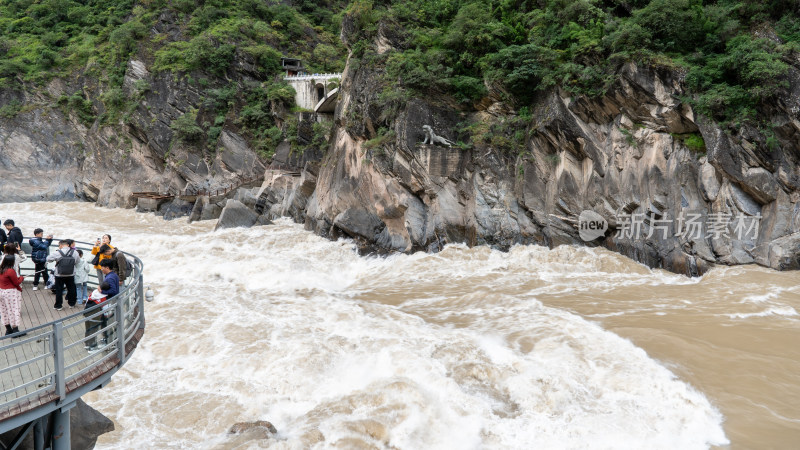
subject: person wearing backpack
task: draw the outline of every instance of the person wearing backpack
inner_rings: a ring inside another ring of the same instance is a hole
[[[33,291],[38,290],[40,276],[43,276],[45,287],[48,283],[49,279],[48,271],[46,267],[46,261],[49,254],[49,248],[54,237],[50,234],[45,240],[43,237],[43,230],[37,227],[34,231],[34,237],[29,240],[32,249],[31,253],[31,257],[34,263],[34,268]]]
[[[80,259],[75,249],[71,248],[68,240],[61,240],[57,251],[47,257],[47,262],[55,262],[55,267],[54,272],[55,282],[54,286],[56,298],[54,309],[59,311],[63,309],[63,292],[65,285],[68,292],[66,296],[69,308],[73,308],[75,306],[77,299],[76,287],[74,278],[76,265],[80,263]]]

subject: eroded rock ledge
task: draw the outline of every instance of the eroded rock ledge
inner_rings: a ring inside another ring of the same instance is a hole
[[[456,108],[441,98],[417,99],[407,102],[390,123],[391,138],[376,146],[366,144],[376,138],[383,112],[376,102],[381,90],[379,68],[362,65],[346,68],[327,150],[295,155],[286,142],[279,147],[273,162],[292,169],[292,173],[270,170],[234,129],[222,129],[217,153],[201,155],[175,143],[168,123],[203,100],[191,86],[169,74],[151,75],[142,61],[130,61],[126,75],[126,87],[144,79],[153,86],[125,129],[89,127],[53,108],[33,108],[0,123],[0,189],[3,201],[88,199],[104,206],[133,207],[132,191],[219,187],[241,178],[266,174],[261,188],[239,190],[228,199],[191,203],[176,201],[161,207],[166,219],[188,215],[197,221],[227,217],[220,226],[263,224],[284,215],[329,238],[348,236],[365,252],[387,253],[439,250],[445,243],[462,242],[505,249],[517,243],[601,245],[651,266],[689,275],[699,275],[715,264],[759,264],[781,270],[800,268],[800,71],[792,69],[786,96],[760,113],[773,127],[769,142],[760,130],[746,125],[733,130],[696,116],[685,102],[679,72],[625,65],[607,95],[597,98],[574,97],[557,90],[540,93],[531,106],[529,118],[520,118],[493,93],[470,110]],[[500,125],[509,120],[522,121],[525,139],[512,151],[499,149],[490,142],[474,142],[462,132],[464,123]],[[708,233],[708,222],[719,216],[761,218],[757,233],[737,237],[732,223],[727,237]],[[587,243],[580,239],[576,219],[583,210],[596,211],[610,223],[605,236]],[[447,139],[468,144],[453,148],[423,144],[423,125],[429,125]],[[619,219],[632,214],[643,219],[639,236],[618,236],[625,224]],[[2,97],[22,97],[23,105],[45,104],[47,95],[2,92]],[[704,225],[700,235],[676,227],[674,221],[693,217]],[[77,87],[55,79],[48,88],[51,97],[70,92]],[[688,148],[686,141],[702,136],[706,149]],[[673,221],[664,234],[660,229],[647,238],[650,228],[665,221]]]
[[[371,133],[344,126],[348,112],[356,108],[367,123],[378,120],[370,104],[376,93],[369,68],[346,72],[330,150],[320,162],[306,164],[299,177],[270,172],[258,195],[258,212],[269,217],[289,216],[317,233],[334,238],[343,235],[351,237],[367,252],[435,251],[448,241],[505,248],[518,243],[601,245],[646,264],[689,275],[701,274],[714,264],[759,264],[781,270],[800,268],[800,122],[797,115],[800,84],[794,71],[790,95],[766,113],[773,124],[776,141],[771,150],[759,130],[746,126],[734,131],[695,116],[691,108],[679,100],[684,93],[675,73],[644,68],[626,65],[615,85],[606,96],[597,99],[573,98],[558,90],[540,95],[533,106],[529,136],[519,154],[506,155],[484,144],[466,150],[421,144],[423,124],[429,124],[453,141],[457,121],[497,121],[490,108],[466,115],[418,100],[408,103],[394,123],[395,140],[379,149],[367,149],[365,143]],[[608,220],[610,227],[604,236],[587,244],[578,237],[577,219],[582,210],[593,210]],[[643,220],[639,236],[617,236],[627,225],[620,222],[633,213]],[[707,151],[689,149],[684,141],[691,136],[703,136]],[[737,219],[748,225],[758,218],[758,233],[736,233]],[[701,233],[677,226],[678,220],[701,222]],[[714,233],[712,222],[730,221],[724,233]]]

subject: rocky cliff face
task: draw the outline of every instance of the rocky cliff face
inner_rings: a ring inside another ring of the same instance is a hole
[[[238,52],[224,76],[210,76],[204,73],[174,74],[168,71],[153,73],[150,69],[154,59],[152,51],[141,50],[139,55],[128,61],[120,96],[116,101],[126,103],[126,111],[111,111],[104,96],[114,89],[98,81],[97,73],[105,69],[92,63],[69,78],[55,78],[45,86],[30,85],[19,80],[17,86],[0,89],[0,105],[6,108],[0,121],[0,201],[86,200],[110,207],[132,207],[137,204],[130,194],[137,191],[175,192],[185,189],[216,189],[231,184],[234,180],[263,173],[264,163],[252,149],[234,121],[226,121],[213,145],[204,146],[181,141],[171,126],[174,120],[187,113],[200,111],[198,119],[214,122],[213,112],[204,103],[212,89],[268,82],[258,71],[252,57]],[[165,9],[150,31],[153,36],[161,36],[167,43],[184,39],[174,11]]]
[[[263,173],[264,164],[243,138],[232,128],[223,128],[215,152],[202,151],[176,140],[170,122],[201,104],[204,97],[196,87],[168,73],[156,75],[150,73],[143,62],[134,60],[129,62],[123,89],[127,96],[142,95],[142,100],[125,123],[101,126],[97,119],[92,123],[82,122],[75,112],[59,106],[56,99],[78,92],[95,103],[95,108],[102,113],[105,109],[99,99],[102,87],[87,84],[87,80],[74,80],[73,84],[58,79],[50,83],[44,91],[7,91],[3,93],[7,104],[13,99],[24,107],[16,116],[0,120],[0,189],[3,201],[67,200],[82,199],[94,201],[103,206],[118,207],[135,207],[131,193],[138,191],[174,192],[188,187],[211,189],[223,186],[232,180]],[[141,80],[149,87],[145,92],[137,93],[133,84]]]
[[[379,67],[349,68],[344,76],[331,146],[319,165],[308,165],[299,177],[276,174],[267,180],[260,195],[261,211],[271,216],[289,215],[321,235],[353,237],[365,251],[402,252],[437,249],[449,241],[506,248],[517,243],[602,245],[649,265],[689,275],[699,275],[715,264],[759,264],[778,269],[800,269],[800,71],[795,70],[787,96],[762,114],[774,125],[771,139],[754,127],[726,128],[697,116],[686,103],[679,73],[665,69],[624,66],[614,86],[601,98],[571,97],[558,89],[538,95],[527,118],[508,114],[509,107],[491,96],[471,111],[457,110],[434,98],[408,101],[390,126],[393,138],[375,148],[369,145],[383,113],[377,105]],[[496,144],[475,139],[459,148],[423,144],[425,123],[453,142],[464,138],[460,123],[483,124],[500,134],[508,120],[524,131],[524,139],[513,152],[504,151]],[[587,210],[596,212],[610,224],[603,236],[589,241],[579,238],[580,214]],[[377,47],[387,45],[384,37]]]
[[[251,207],[259,217],[255,223],[287,215],[323,236],[353,238],[365,252],[435,251],[451,241],[507,248],[516,243],[602,245],[647,264],[690,275],[700,274],[712,265],[756,263],[779,269],[800,269],[800,70],[794,70],[785,98],[761,112],[772,128],[772,136],[750,126],[724,127],[696,115],[685,101],[680,72],[626,65],[606,95],[598,98],[572,97],[558,89],[540,93],[525,114],[516,114],[491,85],[489,96],[469,109],[442,98],[410,99],[389,119],[379,101],[381,65],[349,64],[345,72],[328,148],[293,155],[288,144],[279,146],[274,161],[296,168],[291,172],[267,170],[262,188],[237,194],[236,208]],[[143,99],[124,121],[104,126],[83,120],[71,110],[59,106],[57,99],[78,92],[102,114],[104,104],[98,100],[102,88],[82,79],[52,81],[44,91],[3,91],[0,96],[5,105],[13,100],[24,106],[14,117],[0,120],[0,190],[4,201],[83,199],[107,206],[134,207],[132,192],[221,187],[235,179],[265,173],[265,164],[234,125],[223,126],[215,151],[200,150],[176,140],[171,122],[204,102],[205,92],[181,76],[151,73],[146,61],[130,60],[125,76],[124,93]],[[588,241],[580,238],[580,214],[586,210],[597,212],[610,225],[602,236]],[[225,202],[196,201],[192,218],[215,219],[223,214]],[[462,146],[423,145],[423,125],[431,125],[435,132]],[[232,76],[240,81],[253,80],[246,61],[237,61]],[[169,216],[192,213],[192,204],[166,205]],[[378,53],[391,50],[391,38],[381,34],[375,46]]]

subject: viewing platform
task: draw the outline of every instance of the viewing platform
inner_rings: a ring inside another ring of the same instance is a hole
[[[305,81],[316,80],[321,81],[326,80],[339,79],[342,77],[342,73],[313,73],[315,74],[293,75],[285,76],[284,79],[286,81]]]
[[[35,449],[71,449],[69,411],[81,396],[107,384],[113,375],[130,357],[144,334],[144,291],[141,260],[125,252],[134,262],[131,274],[116,296],[88,310],[84,310],[85,304],[69,308],[65,297],[61,312],[54,309],[55,296],[40,280],[39,290],[32,290],[33,266],[30,255],[19,271],[26,276],[22,286],[21,333],[0,338],[0,434],[17,429],[16,439],[5,448],[15,448],[32,430]],[[99,325],[86,336],[86,322],[90,320],[98,322],[106,315],[106,326]],[[98,285],[97,274],[91,269],[88,283],[90,292]],[[91,254],[91,244],[77,243],[79,248],[84,250],[84,257]],[[97,338],[98,347],[90,351],[85,348],[86,342]],[[28,238],[22,248],[29,255]],[[51,254],[58,247],[52,245]]]

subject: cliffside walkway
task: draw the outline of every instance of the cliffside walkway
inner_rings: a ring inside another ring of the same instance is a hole
[[[233,183],[220,189],[212,190],[207,190],[203,189],[197,190],[193,190],[187,189],[178,194],[177,197],[183,200],[191,202],[195,201],[199,196],[207,196],[212,199],[217,198],[223,198],[228,196],[232,192],[241,187],[262,182],[264,179],[263,173],[263,175],[240,179]]]
[[[115,372],[128,360],[144,333],[144,291],[141,260],[128,254],[135,262],[131,276],[118,295],[107,301],[106,312],[99,306],[84,312],[84,304],[69,309],[65,299],[63,311],[53,310],[54,295],[40,284],[40,290],[32,291],[32,263],[29,258],[21,267],[22,274],[27,276],[23,284],[22,323],[21,329],[25,336],[3,336],[0,340],[0,434],[19,428],[16,440],[6,448],[13,448],[32,430],[34,434],[34,448],[70,449],[69,411],[81,396],[108,383]],[[85,338],[85,324],[87,320],[100,320],[104,314],[109,315],[106,326]],[[98,350],[90,353],[84,348],[87,339],[97,338]],[[89,288],[94,289],[97,284],[96,273],[90,273]],[[91,244],[79,243],[85,254],[90,254]],[[103,334],[107,335],[107,343],[102,343]]]

